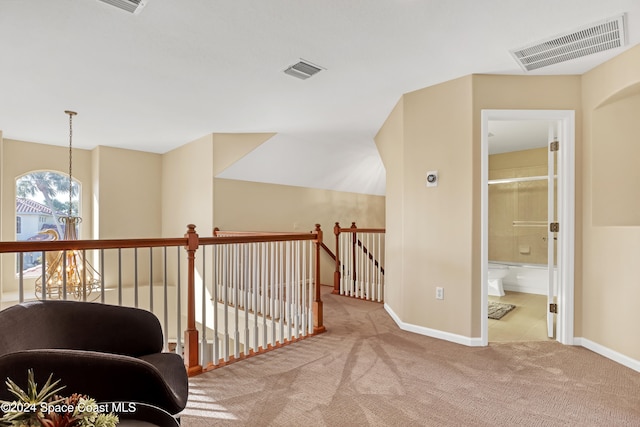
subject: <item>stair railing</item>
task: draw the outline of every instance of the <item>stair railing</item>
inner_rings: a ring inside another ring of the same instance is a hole
[[[201,353],[206,369],[225,365],[229,362],[273,349],[324,331],[322,303],[320,291],[320,253],[322,242],[322,231],[318,223],[312,233],[289,233],[226,231],[214,229],[214,237],[200,240],[209,255],[203,254],[202,273],[205,284],[203,288],[201,317],[207,321],[201,323]]]
[[[347,228],[341,228],[337,221],[333,227],[336,241],[335,252],[334,294],[344,295],[379,302],[384,302],[384,243],[385,229],[369,228],[358,228],[354,222]]]
[[[159,319],[163,328],[165,351],[174,351],[183,356],[186,368],[190,375],[281,346],[324,331],[319,269],[322,234],[319,224],[312,233],[239,233],[202,238],[196,232],[195,225],[189,225],[183,238],[168,238],[0,242],[0,271],[2,275],[0,298],[1,307],[38,299],[72,299],[138,307],[154,312]],[[68,292],[67,274],[60,274],[55,283],[51,281],[50,260],[61,255],[64,259],[81,252],[83,260],[92,260],[99,275],[97,283],[86,286],[89,278],[86,272],[80,275],[83,293]],[[23,269],[25,254],[38,253],[42,264],[31,271]],[[36,284],[39,277],[42,289],[38,294]],[[55,293],[46,286],[55,286]]]

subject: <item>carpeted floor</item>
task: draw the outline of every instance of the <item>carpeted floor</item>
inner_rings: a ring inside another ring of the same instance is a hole
[[[190,399],[182,418],[182,427],[219,426],[571,426],[640,426],[640,374],[580,347],[563,346],[554,341],[493,344],[487,347],[468,347],[399,330],[380,304],[331,295],[323,288],[325,322],[328,332],[272,352],[205,373],[190,380]]]

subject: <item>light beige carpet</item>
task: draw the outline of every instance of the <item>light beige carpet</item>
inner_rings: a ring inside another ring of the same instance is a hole
[[[563,346],[553,341],[497,344],[486,347],[468,347],[399,330],[380,304],[331,295],[325,287],[323,298],[327,332],[281,349],[194,377],[190,381],[190,399],[182,417],[182,427],[219,426],[589,426],[640,426],[640,374],[580,347]]]

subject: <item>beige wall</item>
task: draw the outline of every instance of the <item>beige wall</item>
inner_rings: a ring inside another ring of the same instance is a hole
[[[336,221],[347,227],[353,220],[366,227],[384,227],[384,197],[280,185],[221,179],[214,176],[270,138],[272,134],[258,134],[210,134],[163,155],[162,183],[163,188],[162,219],[163,236],[172,237],[184,234],[188,223],[196,224],[198,234],[203,237],[211,237],[214,226],[228,230],[257,231],[312,231],[316,223],[320,223],[324,229],[326,245],[333,246],[333,226]],[[323,254],[322,283],[333,284],[331,259]]]
[[[402,172],[404,160],[404,102],[402,98],[396,105],[375,138],[375,142],[382,159],[386,173],[386,182],[385,213],[386,223],[385,246],[386,250],[385,257],[386,266],[393,265],[391,269],[385,268],[385,302],[400,313],[404,312],[404,295],[403,291],[404,257],[403,234],[404,224],[403,220],[404,202],[404,184]]]
[[[163,190],[162,207],[162,237],[169,237],[183,236],[186,231],[188,224],[195,224],[197,232],[202,236],[210,236],[213,225],[213,172],[212,168],[213,154],[213,148],[212,135],[208,135],[164,154],[162,158],[162,186]]]
[[[502,183],[489,185],[488,194],[489,201],[488,218],[488,260],[515,263],[546,264],[548,255],[547,248],[547,216],[548,197],[546,180]],[[544,147],[535,149],[489,155],[489,180],[538,176],[546,176],[548,169],[548,149]],[[529,223],[520,225],[524,221]]]
[[[162,156],[158,154],[100,146],[92,150],[92,172],[95,191],[93,195],[94,210],[100,221],[94,221],[95,229],[94,238],[103,239],[136,238],[158,237],[161,233],[162,207],[161,203],[162,197]]]
[[[390,305],[403,321],[417,326],[477,338],[480,332],[479,306],[480,302],[480,114],[483,109],[551,109],[576,111],[576,211],[574,335],[636,360],[640,360],[640,341],[631,339],[635,334],[635,325],[640,324],[640,314],[634,303],[640,300],[640,287],[636,286],[640,271],[640,233],[637,226],[637,197],[629,196],[637,193],[638,172],[634,160],[640,157],[637,141],[640,82],[640,47],[636,47],[582,76],[504,76],[478,75],[449,82],[405,95],[379,132],[375,139],[386,166],[388,182],[402,183],[387,186],[387,221],[403,220],[403,228],[387,225],[389,242],[400,240],[404,261],[391,257],[387,261],[388,277],[395,280],[387,286],[403,288],[398,301],[389,298]],[[440,173],[440,185],[431,192],[424,188],[424,172],[437,169]],[[445,287],[445,301],[436,302],[433,294],[435,285]],[[610,179],[599,180],[605,174],[611,174]],[[396,159],[402,151],[401,166]],[[467,103],[472,103],[472,111],[467,110]]]
[[[482,109],[557,109],[576,110],[576,156],[581,157],[581,89],[579,76],[546,77],[475,75],[458,79],[404,95],[402,101],[402,119],[390,116],[375,139],[385,163],[394,164],[394,155],[389,148],[393,144],[402,146],[402,166],[387,167],[387,181],[401,181],[401,185],[387,187],[387,198],[397,200],[395,204],[387,203],[387,221],[402,219],[403,228],[395,231],[388,226],[387,239],[401,239],[403,261],[387,258],[388,275],[401,283],[386,283],[402,288],[402,301],[391,301],[390,308],[406,323],[471,339],[480,337],[481,284],[480,280],[481,146],[480,123]],[[430,170],[439,170],[440,182],[437,188],[425,188],[425,173]],[[444,286],[445,300],[435,300],[435,286]],[[576,264],[581,266],[581,237],[578,230]],[[581,163],[577,160],[577,192],[581,189]],[[581,225],[581,214],[578,209],[575,221],[579,231]],[[579,324],[580,310],[577,306],[576,320]],[[397,106],[393,114],[400,115]],[[576,287],[580,286],[578,273]],[[577,302],[581,296],[578,288]],[[578,206],[582,200],[578,194]]]
[[[334,223],[339,221],[342,227],[350,227],[352,220],[362,227],[373,228],[383,228],[385,221],[384,197],[290,186],[223,179],[215,179],[214,184],[215,199],[214,208],[215,226],[223,230],[262,231],[287,231],[307,232],[312,231],[316,223],[321,224],[325,244],[333,250],[335,246]],[[324,255],[321,261],[323,268],[321,280],[323,284],[333,285],[333,274],[334,268],[331,258]]]
[[[582,205],[584,214],[583,234],[584,238],[583,313],[581,337],[640,361],[640,342],[637,338],[637,326],[640,322],[640,311],[637,307],[640,296],[638,281],[640,274],[640,229],[633,215],[637,215],[638,168],[637,160],[640,156],[640,148],[638,144],[638,119],[640,110],[637,97],[640,89],[640,46],[637,46],[589,72],[583,76],[582,83],[584,118],[584,150],[583,154],[584,200]],[[636,212],[612,212],[619,209],[635,209]],[[617,178],[613,181],[601,174],[605,173]],[[610,150],[620,150],[611,154]]]
[[[472,170],[472,80],[470,76],[413,92],[405,95],[381,129],[375,139],[384,162],[387,176],[387,232],[388,250],[386,271],[390,275],[385,284],[391,289],[402,289],[391,293],[387,304],[404,323],[471,337],[472,315],[471,297],[472,271]],[[440,181],[438,187],[426,188],[426,171],[439,170]],[[445,300],[435,300],[435,289],[438,285],[445,288]],[[393,247],[401,247],[401,255],[392,256]]]
[[[68,176],[69,168],[69,148],[4,139],[4,155],[1,173],[3,177],[2,198],[6,211],[3,217],[3,231],[2,240],[15,241],[15,181],[18,177],[31,172],[45,170],[53,170]],[[92,210],[92,201],[91,151],[82,149],[73,149],[73,177],[79,181],[82,186],[82,195],[81,216],[86,220],[81,224],[80,233],[80,238],[92,238],[91,224]]]
[[[403,321],[467,337],[472,335],[473,223],[471,215],[473,207],[472,97],[472,77],[468,76],[404,95],[405,138],[403,175],[405,188],[404,226],[405,308]],[[439,183],[437,187],[426,188],[426,172],[431,170],[439,171]],[[444,287],[444,300],[435,300],[435,287]]]
[[[316,223],[320,223],[325,233],[333,236],[333,227],[335,222],[339,222],[344,227],[349,227],[353,220],[363,227],[384,227],[384,197],[292,186],[223,179],[215,179],[215,191],[216,197],[214,209],[215,225],[224,230],[273,231],[298,231],[303,232],[312,231]]]
[[[160,236],[162,215],[161,205],[162,195],[161,181],[162,177],[162,156],[158,154],[100,146],[92,150],[93,203],[94,207],[93,227],[95,239],[151,238]],[[107,287],[115,287],[120,279],[125,286],[132,285],[137,277],[141,284],[149,280],[149,250],[137,250],[138,268],[136,272],[131,249],[124,249],[122,256],[122,265],[118,271],[117,251],[105,251],[105,265],[101,272]],[[154,282],[160,282],[162,275],[162,264],[156,261],[153,272]],[[154,259],[159,259],[161,249],[155,249]],[[94,265],[98,265],[99,260],[94,256]]]
[[[18,177],[31,172],[43,170],[52,170],[68,175],[69,161],[69,148],[4,139],[2,161],[0,172],[2,176],[2,187],[0,191],[3,211],[1,216],[2,224],[2,233],[0,240],[5,241],[15,241],[16,237],[15,216],[15,182]],[[87,150],[73,149],[73,176],[82,184],[82,197],[81,216],[85,219],[80,226],[80,238],[87,239],[92,238],[91,220],[92,216],[92,202],[91,152]],[[15,255],[2,255],[2,292],[11,292],[17,289],[18,284],[15,274]],[[32,281],[28,280],[25,286],[33,286]]]
[[[214,177],[258,146],[274,135],[270,133],[240,134],[215,134],[207,135],[164,154],[162,158],[163,169],[162,178],[163,197],[162,206],[162,235],[166,237],[180,236],[185,233],[187,224],[195,224],[199,236],[211,237],[214,225],[214,207],[217,203],[214,186]]]
[[[73,152],[73,176],[82,184],[82,213],[81,238],[120,238],[153,237],[158,236],[160,231],[161,169],[161,155],[106,147],[99,147],[91,151],[75,148]],[[13,140],[5,140],[5,161],[2,166],[3,185],[2,197],[7,206],[15,206],[15,179],[27,173],[40,170],[54,170],[66,175],[68,171],[68,148]],[[3,215],[7,232],[2,236],[2,240],[15,240],[15,215]],[[92,225],[94,216],[100,218],[99,226],[94,229]]]
[[[384,223],[384,198],[380,197],[293,187],[223,180],[214,189],[214,176],[274,135],[273,134],[210,134],[163,155],[101,146],[91,151],[74,149],[74,177],[81,181],[83,192],[81,238],[117,239],[121,238],[176,237],[185,234],[187,224],[194,223],[200,236],[211,236],[214,223],[214,213],[222,219],[215,224],[227,228],[254,230],[287,231],[291,230],[310,231],[318,221],[323,225],[330,247],[333,241],[333,222],[338,221],[348,226],[352,220],[368,227],[382,227]],[[47,169],[68,172],[68,150],[64,147],[0,139],[2,213],[0,217],[3,241],[15,241],[15,178],[31,171]],[[12,256],[2,256],[4,291],[17,289]],[[124,286],[131,284],[134,275],[130,257],[123,255],[124,264],[122,274]],[[147,277],[148,251],[139,251],[138,258],[142,268],[137,272],[141,281]],[[109,267],[105,272],[107,286],[113,285],[118,275]],[[114,265],[114,254],[106,253],[105,258],[106,265]],[[156,281],[162,276],[159,271],[153,273]],[[213,192],[217,188],[222,190],[219,197]],[[161,268],[160,263],[155,263],[154,268]]]
[[[592,206],[593,224],[600,226],[640,226],[640,199],[637,195],[637,189],[640,182],[640,168],[638,162],[640,151],[639,145],[640,125],[639,115],[640,109],[640,84],[632,86],[636,92],[603,104],[593,110],[592,119],[592,146],[593,158],[598,160],[592,163],[592,186]]]
[[[215,177],[248,153],[262,144],[276,134],[270,133],[236,134],[223,134],[217,133],[212,135],[213,151],[213,173]]]

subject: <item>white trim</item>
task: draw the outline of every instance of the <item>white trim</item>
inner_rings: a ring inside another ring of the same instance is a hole
[[[480,339],[483,347],[488,345],[488,248],[488,168],[489,170],[488,161],[489,157],[488,148],[488,138],[489,132],[488,125],[490,114],[488,110],[482,110],[481,113],[481,209],[481,307],[480,313],[481,317],[481,335]]]
[[[562,176],[558,176],[559,205],[558,211],[560,226],[559,241],[567,244],[560,244],[558,250],[558,308],[556,337],[559,342],[566,345],[573,345],[574,287],[575,204],[575,111],[571,110],[481,110],[481,276],[481,339],[482,345],[488,345],[488,322],[487,318],[488,290],[487,282],[488,262],[488,126],[489,120],[561,120],[560,140],[562,145],[558,153],[558,163]]]
[[[640,361],[627,356],[585,338],[576,337],[572,340],[575,345],[579,345],[600,355],[614,361],[635,371],[640,372]]]
[[[480,338],[472,338],[451,333],[415,325],[403,322],[391,308],[388,304],[384,303],[384,307],[387,312],[399,327],[402,330],[419,334],[467,346],[474,347],[486,345],[482,343]]]
[[[558,166],[562,173],[557,179],[558,190],[557,207],[560,225],[558,252],[557,254],[558,272],[557,300],[559,309],[556,334],[557,340],[563,344],[568,345],[573,344],[574,318],[574,257],[575,235],[575,111],[569,111],[561,122],[560,140],[561,144],[558,154]]]

